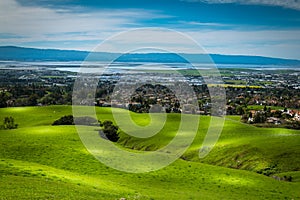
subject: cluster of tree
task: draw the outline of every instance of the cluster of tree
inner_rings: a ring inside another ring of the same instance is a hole
[[[102,123],[102,122],[95,119],[91,117],[87,116],[82,117],[78,117],[74,118],[73,115],[66,115],[56,120],[51,124],[54,125],[75,125],[73,124],[80,125],[86,125],[91,126],[100,125],[101,128],[102,126],[102,130],[99,130],[100,135],[104,134],[103,136],[109,140],[113,142],[117,142],[119,138],[119,127],[115,125],[114,125],[112,121],[106,120]]]
[[[234,107],[241,105],[243,106],[263,104],[267,106],[276,106],[293,108],[298,109],[300,108],[300,102],[298,101],[300,97],[300,91],[292,88],[253,88],[247,87],[243,88],[231,87],[226,87],[226,96],[228,104]]]
[[[54,121],[52,125],[75,125],[73,124],[79,125],[83,125],[94,126],[98,124],[98,122],[95,118],[87,116],[79,117],[73,117],[73,115],[66,115]]]
[[[150,109],[150,105],[147,103],[143,103],[139,104],[130,104],[128,105],[128,109],[133,112],[140,113],[148,113]]]
[[[53,125],[74,125],[74,117],[71,115],[66,115],[56,120],[51,124]]]
[[[231,105],[227,107],[226,114],[229,115],[244,115],[246,113],[247,107],[243,105],[232,105],[231,103]]]
[[[108,120],[106,120],[102,123],[100,123],[100,126],[104,128],[101,131],[100,129],[100,134],[101,136],[102,132],[104,133],[105,137],[109,140],[113,142],[117,142],[119,139],[119,127],[113,124],[113,122]]]
[[[9,129],[14,129],[18,128],[18,124],[16,124],[14,118],[10,116],[11,117],[5,117],[2,125],[0,125],[0,129],[6,129],[4,130]]]
[[[70,104],[72,99],[72,86],[58,86],[48,87],[40,85],[30,84],[32,85],[22,85],[6,86],[4,91],[0,91],[0,107],[24,106],[35,106],[40,104],[43,105],[55,105]]]

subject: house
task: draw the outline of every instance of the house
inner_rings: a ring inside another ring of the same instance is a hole
[[[300,121],[300,111],[296,111],[296,112],[293,119],[296,121]]]
[[[268,117],[270,118],[267,118],[266,122],[272,124],[278,125],[282,123],[280,119],[278,118],[272,117]]]
[[[298,110],[288,110],[287,113],[288,114],[292,117],[293,117],[293,120],[298,121],[300,121],[300,111]]]

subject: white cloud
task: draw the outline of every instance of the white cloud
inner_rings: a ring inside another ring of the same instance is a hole
[[[121,31],[125,31],[133,27],[140,27],[139,20],[148,19],[169,17],[154,11],[144,10],[134,10],[130,9],[124,10],[95,10],[87,12],[84,8],[78,7],[72,10],[64,9],[53,9],[35,6],[23,6],[12,0],[0,0],[0,45],[16,45],[46,48],[76,49],[87,50],[92,50],[98,43],[115,34]],[[299,41],[300,30],[242,30],[238,29],[228,30],[216,30],[216,28],[226,28],[232,26],[227,24],[179,21],[183,28],[179,30],[193,38],[209,52],[224,54],[242,54],[259,55],[300,59],[300,39]],[[194,53],[195,51],[176,37],[162,32],[158,34],[150,33],[141,38],[137,36],[125,39],[126,41],[119,40],[106,46],[107,51],[122,52],[122,46],[131,45],[138,41],[143,41],[143,45],[149,47],[165,45],[175,51],[188,52]],[[248,3],[255,3],[262,2],[266,4],[290,5],[299,3],[292,1],[277,1],[265,0],[263,1],[249,0]],[[210,3],[244,3],[246,1],[238,0],[211,0]],[[188,31],[187,27],[195,27]],[[209,30],[203,30],[206,28],[213,28]],[[196,1],[206,1],[204,0],[193,0]]]
[[[300,59],[300,56],[298,52],[300,52],[300,39],[299,41],[300,30],[257,30],[253,31],[229,30],[206,30],[202,31],[191,31],[185,32],[192,37],[209,52],[223,54],[234,54],[257,55],[287,58],[295,58]]]
[[[206,27],[219,28],[230,27],[234,26],[232,24],[218,23],[205,22],[191,21],[178,21],[179,24],[187,25],[191,25],[197,27]]]
[[[275,57],[300,59],[300,39],[299,41],[300,30],[266,30],[254,31],[246,30],[248,31],[234,30],[205,30],[195,31],[183,29],[181,31],[184,35],[173,32],[169,32],[163,29],[150,29],[143,32],[129,33],[122,33],[120,37],[118,36],[107,42],[99,49],[97,51],[125,52],[128,50],[136,50],[140,51],[139,47],[146,47],[165,50],[169,50],[173,52],[196,53],[203,53],[205,52],[210,53],[225,54],[248,55],[257,55]],[[194,44],[192,40],[196,41],[200,45],[200,49]]]
[[[161,14],[154,11],[138,10],[133,9],[111,10],[104,9],[91,11],[81,7],[73,7],[69,9],[53,9],[36,6],[23,6],[19,4],[14,0],[0,0],[0,33],[7,35],[23,36],[19,38],[4,38],[0,39],[0,44],[12,42],[13,43],[20,43],[40,41],[53,41],[76,40],[102,40],[112,34],[124,30],[129,27],[139,27],[138,20],[170,17]]]
[[[100,51],[106,51],[108,50],[114,52],[126,52],[130,51],[139,52],[143,52],[147,49],[155,50],[155,52],[170,52],[183,53],[181,52],[188,53],[204,53],[203,49],[199,48],[190,36],[184,34],[170,29],[152,28],[144,28],[142,29],[135,29],[130,31],[126,31],[114,36],[108,40],[104,41],[104,43],[95,50]]]
[[[261,5],[278,6],[283,7],[291,9],[300,10],[300,1],[296,0],[186,0],[184,1],[193,2],[201,2],[215,4],[222,4],[233,3],[251,5]]]

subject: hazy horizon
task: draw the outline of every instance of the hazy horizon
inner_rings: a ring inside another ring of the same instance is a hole
[[[238,0],[231,1],[211,0],[163,0],[158,2],[133,0],[121,1],[116,0],[91,2],[81,1],[62,1],[58,2],[37,0],[28,2],[23,0],[2,0],[0,4],[1,27],[0,36],[0,46],[18,46],[34,48],[91,51],[108,38],[127,31],[146,27],[155,28],[171,29],[191,38],[201,45],[205,51],[211,54],[234,55],[245,55],[292,59],[300,59],[300,42],[299,38],[300,32],[300,3],[293,1],[279,1],[275,0],[257,1],[252,0],[247,2]],[[105,52],[121,52],[135,42],[142,39],[138,37],[132,37],[125,42],[121,41],[113,46],[107,46]],[[158,42],[165,42],[166,38],[159,36],[165,32],[162,29],[161,34],[149,34],[150,38]],[[187,53],[192,53],[196,50],[187,48],[178,42],[177,50]],[[168,38],[168,42],[174,42],[173,38]],[[145,46],[151,46],[151,43],[145,43]]]
[[[73,49],[53,48],[44,48],[28,47],[24,46],[8,45],[0,45],[0,48],[14,48],[27,49],[44,50],[71,51],[89,53],[95,53],[114,54],[124,54],[121,52],[111,52],[97,51],[79,50]],[[259,55],[239,54],[222,54],[207,52],[204,53],[204,55],[208,55],[213,56],[211,55],[220,56],[247,57],[256,57],[272,59],[276,59],[291,60],[300,61],[300,58],[298,59],[279,57],[274,57]],[[131,54],[155,54],[174,54],[171,52],[160,52],[152,51],[146,52],[140,51],[142,52],[136,51],[138,52],[128,53]],[[199,53],[187,53],[183,52],[179,54],[194,55],[199,55]],[[1,55],[0,57],[0,61],[6,61],[1,59]]]

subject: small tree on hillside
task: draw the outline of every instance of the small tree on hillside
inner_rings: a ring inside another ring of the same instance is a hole
[[[107,121],[107,120],[102,123],[103,127],[103,132],[107,138],[109,140],[113,142],[117,142],[119,138],[118,128],[119,130],[118,126],[114,125],[111,121]]]
[[[81,125],[94,126],[98,125],[97,122],[98,122],[97,120],[93,118],[88,116],[76,117],[75,118],[71,115],[66,115],[60,118],[55,121],[54,121],[52,125]]]
[[[18,126],[19,125],[15,123],[14,118],[10,116],[11,117],[5,117],[4,120],[3,125],[1,125],[0,129],[16,129]]]
[[[66,115],[64,116],[59,119],[55,121],[54,121],[52,125],[74,125],[74,119],[72,115]]]

